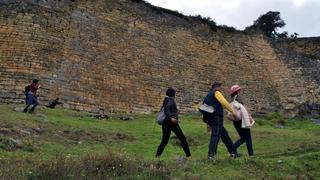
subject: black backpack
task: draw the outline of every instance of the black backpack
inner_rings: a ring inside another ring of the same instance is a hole
[[[31,85],[29,85],[25,87],[24,94],[27,95],[31,89]]]

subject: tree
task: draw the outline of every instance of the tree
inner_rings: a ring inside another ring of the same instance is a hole
[[[293,39],[297,38],[299,34],[295,32],[296,33],[291,34],[290,37],[291,38]]]
[[[289,32],[285,31],[284,32],[277,34],[277,38],[281,39],[285,39],[288,38],[288,33]]]
[[[253,25],[247,28],[247,30],[254,29],[258,29],[262,31],[267,37],[274,38],[278,38],[279,33],[277,31],[278,28],[281,28],[285,26],[287,24],[281,19],[280,14],[280,12],[274,11],[270,11],[265,14],[261,15],[257,20],[255,20]],[[281,34],[282,38],[284,34],[282,32]]]

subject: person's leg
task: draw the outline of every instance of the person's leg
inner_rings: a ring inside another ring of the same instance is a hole
[[[27,95],[27,104],[23,111],[23,112],[27,112],[29,107],[32,105],[33,99],[33,95],[29,93]]]
[[[251,132],[250,129],[243,129],[246,137],[246,139],[245,139],[248,152],[249,157],[250,156],[253,156],[254,155],[253,150],[253,145],[251,136]]]
[[[235,148],[237,148],[245,142],[245,135],[244,135],[242,127],[241,128],[242,121],[234,121],[233,123],[235,128],[238,133],[240,137],[240,139],[236,141],[234,145],[235,145]]]
[[[159,146],[158,147],[156,154],[156,157],[159,157],[162,153],[165,147],[168,143],[170,136],[171,132],[171,128],[169,122],[164,122],[162,125],[162,140]]]
[[[37,97],[33,96],[33,98],[32,102],[33,106],[30,110],[31,113],[34,112],[35,108],[37,107],[39,103],[38,102]]]
[[[234,145],[235,145],[235,148],[237,148],[242,145],[245,141],[245,139],[244,138],[240,138],[240,139],[236,141]]]
[[[236,148],[235,147],[227,131],[224,127],[222,127],[221,132],[221,138],[223,142],[227,148],[229,153],[232,154],[237,154]]]
[[[217,147],[220,137],[221,126],[220,117],[217,116],[215,117],[209,121],[208,121],[210,126],[211,126],[212,131],[211,134],[211,139],[210,139],[208,155],[210,157],[214,156],[217,152]]]
[[[181,145],[187,157],[191,156],[190,150],[186,139],[179,125],[180,124],[174,124],[172,127],[172,131],[176,134],[177,138],[181,141]]]

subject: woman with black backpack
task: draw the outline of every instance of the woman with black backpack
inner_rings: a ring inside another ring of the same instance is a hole
[[[171,132],[172,131],[176,134],[177,138],[181,141],[181,145],[185,153],[186,157],[190,157],[191,156],[188,144],[184,135],[179,125],[178,111],[177,106],[175,100],[175,95],[176,91],[172,88],[168,88],[166,92],[166,96],[163,102],[163,106],[165,115],[166,116],[163,123],[161,124],[162,126],[162,140],[158,148],[156,153],[156,157],[160,157],[162,153],[169,140]]]

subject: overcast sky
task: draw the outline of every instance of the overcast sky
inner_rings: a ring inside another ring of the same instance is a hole
[[[260,15],[270,11],[278,11],[281,13],[281,17],[287,24],[284,29],[279,29],[280,32],[286,30],[291,34],[295,32],[299,33],[299,37],[320,36],[320,0],[145,0],[154,5],[177,11],[187,15],[199,15],[206,17],[210,17],[215,20],[219,25],[223,24],[235,27],[242,30],[247,26],[253,24],[253,21],[257,19]]]

